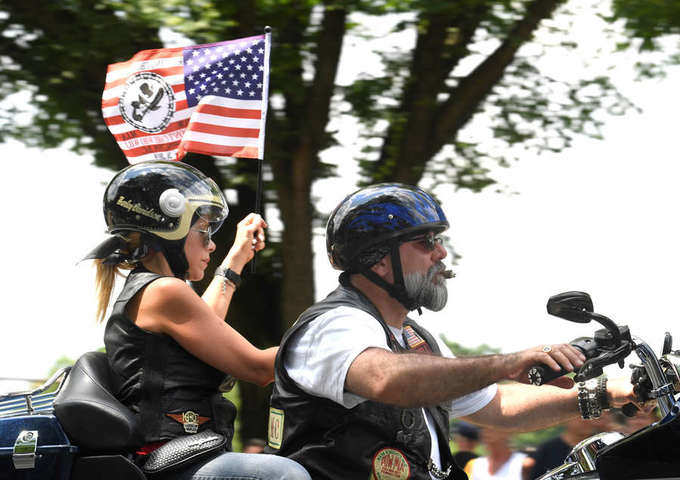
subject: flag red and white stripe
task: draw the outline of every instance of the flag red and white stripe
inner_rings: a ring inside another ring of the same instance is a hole
[[[147,160],[179,160],[188,152],[245,158],[263,158],[269,71],[270,33],[262,35],[218,43],[179,48],[140,51],[128,61],[109,65],[102,100],[102,111],[105,122],[131,164]]]

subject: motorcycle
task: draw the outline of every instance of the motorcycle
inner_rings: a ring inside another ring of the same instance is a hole
[[[680,351],[672,349],[672,336],[666,332],[661,354],[658,358],[646,342],[630,335],[629,327],[617,325],[610,319],[593,311],[593,304],[589,294],[582,292],[566,292],[551,297],[547,305],[548,313],[566,320],[579,323],[588,323],[594,320],[605,327],[596,331],[593,337],[582,337],[570,342],[586,356],[586,361],[574,375],[574,382],[582,382],[602,375],[604,366],[617,364],[623,369],[625,357],[635,351],[642,365],[634,365],[631,381],[634,385],[636,396],[642,401],[656,401],[661,419],[627,436],[617,432],[608,432],[597,434],[578,443],[565,459],[563,464],[541,476],[536,480],[628,480],[651,479],[680,479],[680,403],[674,398],[680,391]],[[567,373],[553,371],[542,364],[529,370],[529,381],[537,386]],[[631,417],[637,409],[632,403],[623,407],[623,413]]]
[[[62,368],[42,385],[31,391],[0,395],[0,480],[87,480],[95,478],[105,480],[146,480],[146,476],[136,461],[135,448],[141,444],[141,435],[137,417],[115,398],[116,378],[110,370],[106,354],[99,352],[87,352],[71,367]],[[573,377],[577,383],[603,375],[603,367],[617,363],[622,367],[627,356],[635,352],[643,365],[634,366],[632,378],[636,393],[641,400],[656,400],[662,419],[628,436],[615,432],[602,433],[586,439],[575,446],[562,465],[543,475],[539,480],[611,480],[680,479],[680,405],[674,397],[680,392],[680,351],[673,351],[671,334],[666,334],[661,356],[657,357],[645,342],[630,335],[629,327],[616,325],[612,320],[595,312],[589,295],[582,292],[568,292],[552,296],[547,305],[549,314],[577,323],[599,322],[604,328],[596,331],[593,337],[581,337],[570,343],[583,352],[587,359]],[[555,372],[542,364],[529,370],[529,380],[536,385],[540,385],[568,372]],[[624,408],[630,415],[636,408],[630,405]]]
[[[60,369],[42,385],[31,391],[12,393],[0,396],[0,480],[145,480],[146,476],[135,462],[134,449],[141,444],[141,434],[137,418],[129,409],[119,402],[112,393],[116,390],[105,352],[87,352],[73,366]]]

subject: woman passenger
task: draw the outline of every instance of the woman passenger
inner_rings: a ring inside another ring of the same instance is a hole
[[[140,453],[149,453],[171,439],[209,429],[227,437],[227,450],[204,461],[166,474],[164,478],[191,479],[207,478],[216,479],[309,479],[307,472],[295,462],[278,456],[259,454],[255,455],[230,452],[236,409],[232,403],[222,397],[222,386],[233,384],[233,377],[265,386],[273,381],[273,366],[277,348],[258,349],[224,321],[231,299],[240,282],[241,270],[264,246],[265,221],[257,214],[249,214],[238,225],[234,243],[202,296],[198,296],[186,281],[200,281],[216,247],[211,237],[220,227],[229,212],[223,193],[212,180],[190,165],[176,162],[143,162],[121,170],[109,183],[104,196],[104,213],[110,236],[87,257],[96,259],[99,301],[98,314],[101,320],[107,309],[116,273],[121,269],[131,269],[106,325],[104,339],[110,367],[121,380],[117,398],[140,416],[145,444]]]

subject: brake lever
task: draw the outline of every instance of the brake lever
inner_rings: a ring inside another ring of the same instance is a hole
[[[574,378],[574,382],[582,382],[602,375],[603,371],[603,367],[611,364],[618,363],[621,368],[623,368],[623,360],[632,352],[632,343],[624,340],[616,349],[603,351],[601,354],[587,360],[579,369]]]
[[[598,362],[598,358],[602,358],[602,355],[595,358],[590,359],[586,360],[576,373],[573,378],[574,382],[583,382],[590,379],[595,378],[603,374],[603,370],[602,365],[606,365],[604,363]]]

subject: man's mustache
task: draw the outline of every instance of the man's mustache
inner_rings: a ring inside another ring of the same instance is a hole
[[[443,262],[441,262],[441,261],[431,267],[433,270],[434,268],[433,276],[437,274],[441,274],[444,278],[448,279],[453,278],[455,277],[455,273],[451,270],[450,269],[446,269],[446,267]]]

